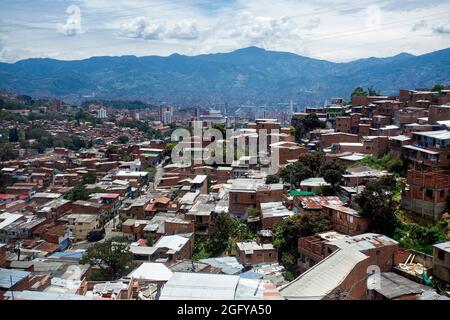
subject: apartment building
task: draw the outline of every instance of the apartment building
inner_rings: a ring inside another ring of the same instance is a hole
[[[265,184],[264,180],[260,179],[234,179],[229,181],[231,184],[228,197],[229,201],[229,212],[234,215],[243,216],[248,207],[253,207],[259,209],[262,202],[270,202],[281,201],[283,198],[283,184]]]
[[[258,264],[269,264],[274,263],[278,261],[278,250],[274,248],[272,244],[259,244],[254,241],[249,242],[236,242],[236,256],[239,262],[240,263],[245,266],[250,266]]]
[[[82,241],[86,240],[88,235],[91,231],[99,228],[100,224],[98,216],[90,214],[69,214],[64,217],[68,224],[68,228],[72,235],[71,237],[74,242]]]
[[[338,232],[352,236],[364,233],[367,231],[369,223],[369,218],[361,215],[358,211],[341,205],[323,205],[323,212],[329,216],[332,224],[332,229]]]
[[[447,170],[432,169],[434,170],[422,170],[413,168],[408,170],[407,175],[407,183],[402,191],[401,206],[407,210],[409,210],[417,214],[435,221],[439,220],[447,208],[450,185],[450,172]]]

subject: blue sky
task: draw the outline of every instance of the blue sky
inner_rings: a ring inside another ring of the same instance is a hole
[[[276,1],[260,0],[113,0],[20,0],[12,1],[0,0],[0,61],[11,62],[32,57],[49,57],[59,59],[81,59],[93,56],[110,55],[169,55],[173,53],[192,55],[206,53],[225,52],[248,46],[257,46],[272,50],[293,52],[311,57],[339,62],[374,56],[379,57],[389,56],[404,52],[419,54],[450,47],[450,1],[422,0],[349,1],[339,0],[280,0]]]

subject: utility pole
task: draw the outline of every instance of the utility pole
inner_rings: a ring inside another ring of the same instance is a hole
[[[11,292],[12,300],[15,300],[14,296],[13,285],[12,275],[10,275]]]

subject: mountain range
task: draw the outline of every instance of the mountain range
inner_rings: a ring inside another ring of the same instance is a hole
[[[154,103],[169,103],[177,105],[206,105],[218,102],[227,102],[231,104],[269,104],[293,101],[300,105],[313,104],[322,104],[327,99],[334,97],[348,98],[356,86],[371,86],[386,95],[397,94],[399,89],[430,87],[437,83],[450,83],[450,48],[416,56],[405,52],[392,57],[359,59],[351,62],[339,63],[310,58],[286,52],[269,51],[255,47],[249,47],[231,52],[193,56],[174,54],[167,57],[155,56],[145,56],[93,57],[85,60],[65,61],[46,58],[33,58],[11,63],[0,63],[0,88],[37,97],[58,97],[70,102],[80,102],[84,97],[95,94],[95,98],[104,99],[139,100]]]

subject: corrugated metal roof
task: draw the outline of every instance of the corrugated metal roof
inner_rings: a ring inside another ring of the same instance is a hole
[[[227,257],[219,257],[215,258],[201,259],[200,262],[208,264],[212,266],[213,267],[221,269],[223,273],[231,275],[235,275],[241,273],[242,269],[243,269],[243,265],[239,263],[236,257],[231,257],[225,256]]]
[[[450,241],[446,242],[444,242],[436,244],[432,245],[437,248],[445,251],[450,253]]]
[[[368,256],[356,250],[347,249],[345,250],[338,250],[302,274],[296,279],[280,290],[281,293],[286,299],[317,300],[324,298],[336,288],[348,275],[358,263],[368,258]]]
[[[160,300],[233,300],[235,296],[235,292],[239,281],[239,276],[218,274],[196,273],[175,273],[172,277],[164,286],[161,293]]]
[[[10,288],[23,279],[27,277],[32,273],[30,272],[18,270],[6,269],[0,268],[0,288],[8,289]]]
[[[404,277],[392,272],[385,272],[380,274],[380,286],[374,290],[386,297],[390,299],[394,299],[402,296],[419,294],[430,288],[410,280]]]
[[[12,293],[9,291],[5,293],[5,296],[11,299],[14,294],[14,299],[21,300],[91,300],[93,299],[85,296],[69,293],[48,292],[36,291],[30,291],[26,290],[24,291],[15,291]]]

